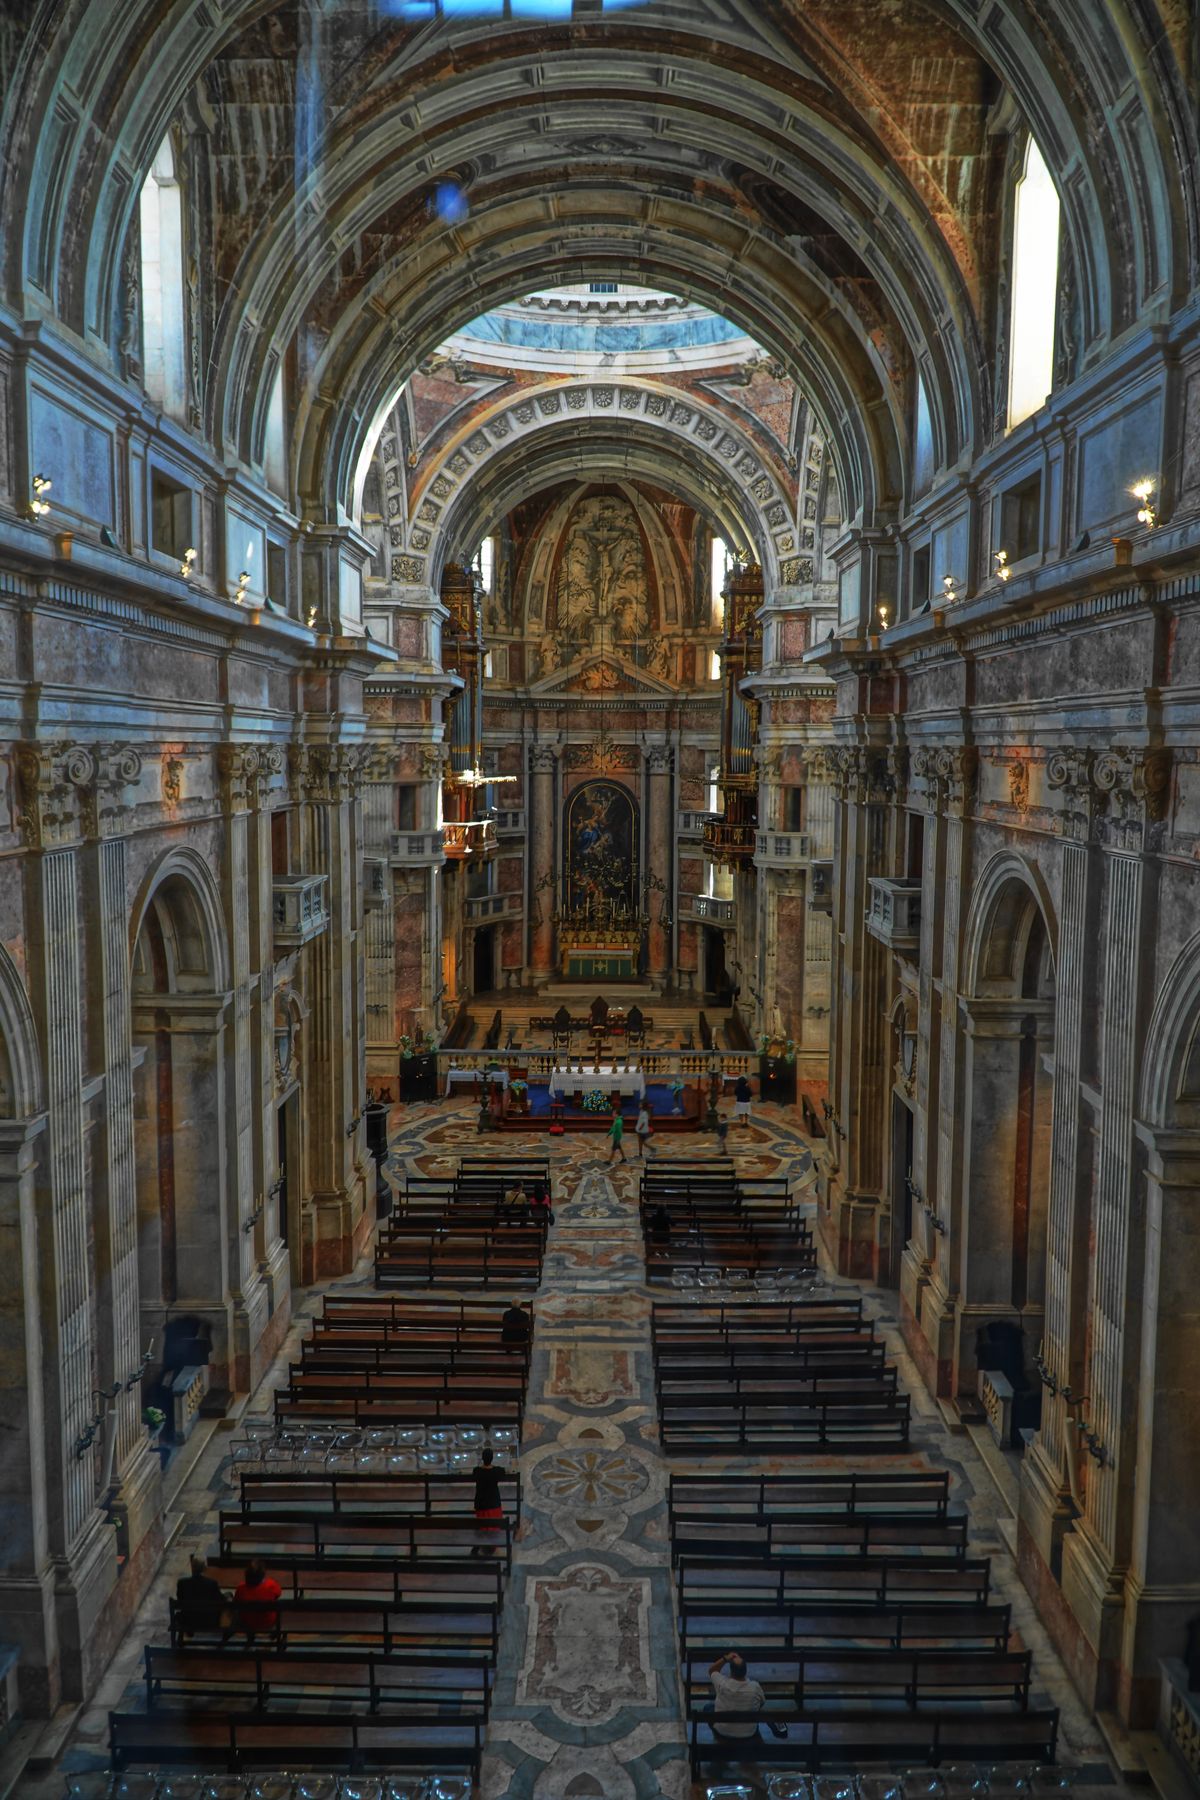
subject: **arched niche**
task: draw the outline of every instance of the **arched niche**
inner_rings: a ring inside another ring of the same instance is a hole
[[[965,1049],[962,1205],[953,1253],[962,1296],[958,1383],[969,1391],[980,1366],[1000,1369],[1014,1385],[1017,1421],[1035,1423],[1041,1392],[1033,1361],[1042,1335],[1046,1307],[1055,1012],[1055,925],[1037,873],[1023,858],[1005,852],[984,868],[969,909],[965,950],[965,990],[960,1000]]]
[[[215,1384],[224,1381],[229,1357],[229,1154],[226,1135],[227,944],[212,873],[196,854],[175,850],[156,867],[135,910],[132,934],[132,1030],[135,1060],[134,1101],[140,1295],[144,1338],[155,1337],[162,1355],[180,1335],[208,1342]]]

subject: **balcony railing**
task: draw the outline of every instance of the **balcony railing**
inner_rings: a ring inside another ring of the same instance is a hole
[[[871,893],[866,922],[871,934],[893,951],[907,955],[915,954],[919,947],[921,908],[921,883],[919,879],[894,880],[885,878],[871,878],[869,882]]]
[[[468,923],[477,923],[497,919],[518,919],[523,913],[523,895],[519,892],[510,892],[468,898],[465,903],[465,917]]]
[[[698,840],[703,838],[705,828],[707,824],[716,820],[718,816],[708,811],[687,810],[677,813],[677,834],[680,839]]]
[[[445,822],[442,827],[442,833],[445,855],[450,859],[459,860],[488,853],[497,847],[497,837],[495,821],[491,818],[484,820],[458,821]]]
[[[499,837],[524,837],[526,830],[526,814],[523,808],[513,810],[497,810],[494,816],[496,832]]]
[[[427,831],[394,831],[391,835],[390,856],[392,863],[439,865],[444,861],[445,855],[444,841],[441,829]]]
[[[752,862],[755,853],[757,833],[756,827],[749,824],[733,824],[720,819],[710,819],[703,827],[703,839],[705,851],[716,860],[731,864]]]
[[[736,918],[736,902],[732,899],[703,895],[682,895],[681,900],[681,912],[684,920],[721,925],[732,925]]]
[[[295,947],[308,942],[325,931],[329,923],[326,895],[328,877],[323,874],[277,879],[273,885],[273,921],[275,947]]]
[[[754,861],[761,867],[791,867],[809,860],[811,856],[811,840],[809,834],[802,832],[783,832],[758,830]]]
[[[810,908],[815,911],[832,915],[833,905],[833,861],[819,861],[812,864],[809,878],[808,901]]]

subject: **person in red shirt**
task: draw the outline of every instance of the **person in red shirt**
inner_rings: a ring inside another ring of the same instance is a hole
[[[277,1610],[268,1603],[279,1601],[282,1595],[282,1589],[278,1582],[268,1575],[259,1562],[251,1562],[246,1567],[244,1580],[234,1592],[234,1605],[239,1625],[251,1642],[259,1632],[270,1633],[277,1629],[279,1616]]]

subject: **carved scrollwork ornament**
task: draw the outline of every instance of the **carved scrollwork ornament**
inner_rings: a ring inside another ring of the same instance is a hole
[[[1023,817],[1029,810],[1030,778],[1029,766],[1023,759],[1008,764],[1008,780],[1011,805]]]

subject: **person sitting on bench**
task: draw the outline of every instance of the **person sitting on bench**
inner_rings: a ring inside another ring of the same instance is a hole
[[[533,1220],[552,1226],[555,1222],[550,1195],[546,1187],[539,1182],[535,1187],[530,1204],[530,1213]]]
[[[513,1300],[502,1316],[501,1325],[501,1343],[507,1349],[525,1348],[530,1338],[530,1317],[517,1300]]]
[[[747,1715],[745,1724],[723,1716],[720,1726],[713,1722],[711,1729],[715,1737],[722,1740],[743,1740],[757,1737],[759,1732],[758,1716],[765,1705],[765,1693],[759,1682],[748,1679],[745,1659],[732,1649],[712,1664],[708,1673],[713,1685],[714,1701],[706,1704],[703,1710],[708,1715],[742,1713]],[[776,1737],[787,1737],[787,1726],[767,1719],[767,1724]]]
[[[234,1592],[234,1604],[239,1628],[244,1631],[249,1641],[253,1642],[258,1632],[273,1633],[278,1629],[279,1612],[270,1604],[282,1598],[282,1588],[275,1579],[267,1575],[261,1563],[252,1560],[246,1567],[243,1581]]]
[[[529,1211],[529,1199],[519,1178],[508,1191],[503,1204],[503,1211],[509,1217],[519,1221],[527,1216]]]
[[[178,1581],[176,1591],[180,1632],[184,1637],[196,1632],[224,1632],[227,1636],[232,1626],[232,1618],[227,1597],[213,1576],[207,1572],[207,1564],[204,1558],[192,1556],[190,1560],[190,1573]]]

